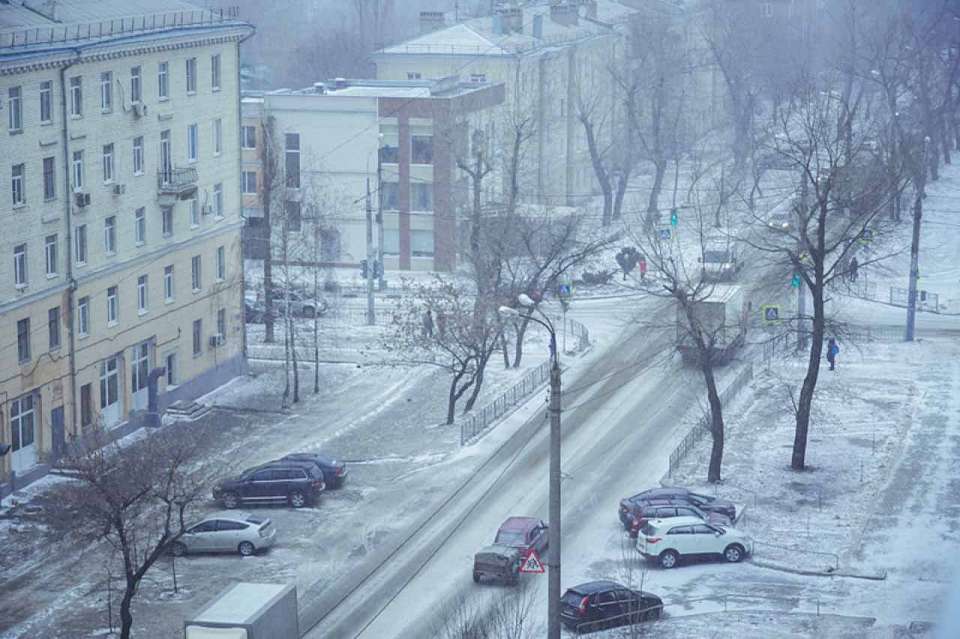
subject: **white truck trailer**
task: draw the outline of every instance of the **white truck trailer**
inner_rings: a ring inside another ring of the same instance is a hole
[[[185,639],[299,639],[298,610],[296,588],[291,584],[278,584],[238,582],[230,586],[215,599],[184,624]]]

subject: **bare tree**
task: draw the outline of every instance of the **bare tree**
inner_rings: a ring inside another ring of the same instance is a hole
[[[514,589],[494,596],[492,601],[480,601],[477,595],[470,597],[462,595],[455,597],[443,606],[441,615],[434,626],[431,636],[441,639],[530,639],[542,635],[543,629],[537,626],[531,618],[533,606],[538,593],[535,587],[522,582]]]
[[[124,581],[124,586],[119,608],[121,639],[130,637],[133,620],[131,607],[141,581],[168,549],[169,543],[185,530],[187,518],[195,506],[206,497],[207,483],[200,456],[207,440],[203,429],[172,426],[155,432],[125,448],[110,440],[104,429],[95,430],[81,448],[65,457],[58,463],[59,468],[75,480],[55,487],[43,518],[52,535],[61,543],[65,539],[74,539],[78,544],[103,542],[109,550],[111,561],[119,561]]]

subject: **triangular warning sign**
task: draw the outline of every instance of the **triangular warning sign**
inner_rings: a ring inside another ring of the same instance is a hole
[[[528,554],[520,568],[520,572],[525,573],[544,573],[545,571],[543,564],[538,554],[535,549],[531,549],[530,553]]]

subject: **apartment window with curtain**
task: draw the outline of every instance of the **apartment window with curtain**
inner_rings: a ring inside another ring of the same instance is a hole
[[[434,257],[434,233],[430,230],[413,230],[411,233],[411,252],[414,257]]]
[[[77,304],[77,320],[78,334],[81,338],[89,335],[89,296],[84,296],[86,297],[79,298]]]
[[[213,91],[219,91],[221,87],[221,58],[220,54],[215,54],[211,56],[211,86]]]
[[[411,161],[415,164],[433,164],[433,140],[432,136],[426,135],[415,135],[411,137]]]
[[[160,100],[165,100],[169,98],[169,62],[160,62],[158,65],[158,73],[157,77],[158,83],[158,96]]]
[[[52,234],[45,237],[45,269],[47,278],[55,277],[58,273],[58,234]]]
[[[52,81],[44,81],[40,83],[39,103],[40,101],[40,120],[41,124],[48,124],[52,122],[53,109],[52,106]]]
[[[144,165],[144,140],[143,136],[138,136],[133,139],[133,171],[135,176],[143,175],[145,170]]]
[[[164,267],[164,299],[167,304],[173,301],[175,293],[174,286],[174,265],[168,265]]]
[[[60,315],[60,306],[56,306],[48,309],[48,332],[49,350],[53,351],[60,348],[61,344]]]
[[[256,171],[243,171],[241,175],[242,191],[245,194],[257,194],[257,175]]]
[[[84,152],[81,150],[72,152],[72,169],[73,185],[75,190],[79,190],[83,188],[84,184]]]
[[[11,177],[11,193],[12,205],[15,207],[21,206],[25,204],[25,165],[21,163],[12,166]]]
[[[201,270],[202,266],[201,260],[201,256],[197,255],[192,257],[191,262],[191,279],[192,291],[196,293],[201,290],[202,282],[202,274]]]
[[[135,231],[135,244],[140,247],[146,243],[146,217],[145,208],[142,207],[135,210],[135,223],[134,227]]]
[[[113,104],[112,92],[113,77],[112,72],[104,72],[100,74],[100,104],[101,112],[107,113],[111,111]]]
[[[216,276],[218,281],[225,281],[226,264],[225,251],[225,246],[218,246],[216,254]]]
[[[82,224],[75,227],[74,241],[75,245],[74,248],[75,260],[79,267],[87,263],[87,228],[86,224]]]
[[[226,339],[227,330],[226,325],[226,310],[222,308],[217,310],[217,334],[222,342]]]
[[[197,124],[192,124],[187,127],[187,160],[190,162],[196,162],[198,158],[198,129]]]
[[[137,284],[137,295],[138,313],[142,315],[148,311],[148,275],[142,275],[138,277]]]
[[[433,211],[433,183],[411,183],[411,210],[429,212]]]
[[[197,319],[193,321],[192,332],[192,339],[193,355],[198,357],[202,352],[202,319]]]
[[[43,182],[44,198],[46,202],[56,198],[56,184],[55,161],[54,157],[43,158],[42,164],[43,170]]]
[[[26,244],[21,244],[14,247],[14,283],[16,288],[21,289],[27,287],[27,248]]]
[[[380,190],[382,201],[382,207],[386,210],[397,210],[399,207],[399,184],[395,182],[383,182],[381,185]]]
[[[191,228],[196,228],[200,227],[201,217],[199,201],[195,195],[188,202],[189,215]]]
[[[81,117],[83,113],[83,102],[82,77],[78,76],[70,78],[70,89],[69,93],[70,115],[74,117]]]
[[[103,180],[105,184],[113,182],[114,178],[114,146],[112,143],[102,146],[102,158]]]
[[[28,317],[17,321],[17,336],[18,362],[22,364],[30,361],[31,357],[30,320]]]
[[[142,100],[142,77],[141,66],[138,65],[131,68],[130,75],[130,94],[132,103],[140,103]]]
[[[107,255],[112,255],[116,253],[117,245],[116,220],[116,216],[110,216],[104,219],[104,250]]]
[[[20,86],[8,88],[8,98],[7,102],[8,114],[8,128],[10,133],[18,133],[22,131],[23,124],[22,109],[22,90]]]
[[[192,94],[196,93],[196,83],[197,77],[196,73],[197,69],[197,62],[196,58],[188,58],[185,63],[186,87],[187,94]]]
[[[221,218],[224,216],[224,201],[223,184],[221,183],[214,184],[213,193],[214,204],[213,202],[214,213],[216,217]]]
[[[217,118],[213,120],[213,139],[214,155],[218,156],[222,154],[222,118]]]
[[[118,323],[119,304],[118,295],[118,286],[112,286],[107,288],[106,295],[106,309],[107,325],[112,326]]]
[[[285,164],[286,186],[292,188],[300,188],[301,183],[300,178],[300,137],[298,133],[287,133],[285,136]]]
[[[241,145],[243,149],[251,150],[256,149],[256,126],[245,126],[242,127],[241,138]]]
[[[171,237],[174,231],[173,212],[173,207],[166,206],[161,208],[162,235],[165,237]]]

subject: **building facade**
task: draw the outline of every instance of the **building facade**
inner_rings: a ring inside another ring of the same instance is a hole
[[[277,231],[288,230],[287,253],[290,262],[335,267],[354,267],[367,257],[367,206],[371,209],[373,243],[387,270],[451,270],[456,264],[458,223],[472,185],[456,163],[470,158],[470,141],[475,131],[492,134],[494,109],[504,101],[504,85],[463,81],[455,77],[434,81],[336,80],[301,90],[282,90],[243,98],[244,186],[248,228],[246,243],[251,257],[268,244],[263,221],[263,206],[269,203],[274,255],[281,258]],[[270,145],[275,162],[266,159],[262,145]]]
[[[0,383],[0,443],[11,447],[0,459],[0,483],[10,484],[11,474],[34,476],[93,428],[104,427],[119,436],[144,422],[151,380],[156,379],[159,410],[178,398],[192,398],[244,370],[243,344],[238,57],[239,44],[253,29],[222,13],[203,12],[179,0],[132,0],[124,6],[92,0],[62,5],[24,0],[24,6],[0,4],[0,169],[5,175],[0,212],[6,231],[0,241],[0,346],[5,352]]]

